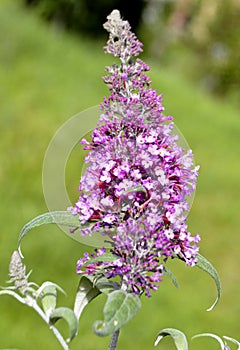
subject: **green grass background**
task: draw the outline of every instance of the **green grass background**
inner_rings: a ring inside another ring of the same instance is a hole
[[[167,327],[180,328],[189,338],[197,333],[208,332],[240,338],[239,316],[240,312],[239,235],[240,181],[239,147],[240,125],[239,111],[229,103],[214,99],[200,91],[177,71],[165,70],[149,58],[144,58],[152,67],[151,76],[154,88],[163,94],[167,114],[172,114],[178,127],[183,133],[194,152],[196,161],[201,167],[195,199],[189,218],[189,228],[192,233],[201,233],[201,253],[215,265],[221,277],[223,292],[219,305],[211,312],[205,312],[214,300],[216,292],[213,280],[206,274],[196,268],[187,268],[180,262],[171,262],[172,269],[176,275],[180,286],[177,290],[166,277],[158,291],[151,299],[143,298],[142,310],[121,332],[118,349],[153,349],[154,339],[160,329]],[[107,91],[101,79],[106,64],[111,64],[112,58],[105,55],[102,50],[103,42],[93,42],[71,36],[60,30],[42,23],[33,13],[22,9],[17,0],[1,0],[0,6],[0,187],[0,286],[8,279],[8,266],[11,253],[16,247],[18,234],[23,225],[35,216],[47,211],[42,191],[41,176],[43,159],[49,142],[58,128],[73,115],[87,108],[100,103]],[[55,226],[51,225],[47,227],[37,228],[23,242],[24,261],[32,272],[31,279],[41,284],[44,280],[51,280],[61,285],[69,295],[59,297],[59,305],[72,306],[79,277],[75,273],[76,261],[87,248],[70,239]],[[33,311],[8,296],[0,296],[0,349],[17,348],[22,350],[39,349],[60,349],[59,345],[47,327]],[[102,318],[102,310],[105,300],[102,295],[86,308],[80,322],[79,335],[72,343],[71,349],[95,350],[108,348],[109,338],[100,338],[93,334],[92,325],[95,320]],[[66,171],[67,186],[72,197],[76,197],[81,165],[82,154],[80,146],[75,148]],[[190,349],[218,350],[219,345],[212,340],[203,338],[190,342]],[[170,339],[165,339],[158,347],[162,349],[175,349]]]

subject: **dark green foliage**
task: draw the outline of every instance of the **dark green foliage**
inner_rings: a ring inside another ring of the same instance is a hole
[[[101,36],[105,34],[105,32],[102,28],[102,26],[110,12],[115,8],[119,9],[123,17],[129,21],[134,31],[135,31],[139,24],[141,19],[141,15],[144,8],[145,1],[141,0],[122,1],[120,0],[95,0],[93,1],[85,0],[24,0],[26,4],[31,6],[36,7],[41,16],[48,20],[56,23],[63,28],[72,30],[78,32],[82,32],[88,35],[96,37],[97,36]]]
[[[212,81],[212,89],[216,92],[222,95],[229,91],[233,90],[239,91],[240,87],[240,70],[239,66],[240,56],[240,6],[236,7],[226,2],[222,1],[218,8],[214,21],[209,26],[209,42],[203,47],[203,55],[208,54],[209,60],[203,60],[203,68],[205,71],[205,75],[208,75]]]
[[[221,96],[225,96],[229,95],[239,103],[240,99],[240,71],[239,67],[240,53],[240,5],[239,1],[231,0],[202,0],[192,1],[186,0],[170,1],[166,0],[155,6],[156,17],[154,21],[150,20],[146,30],[150,31],[148,39],[151,50],[151,54],[160,59],[162,63],[172,67],[175,66],[176,70],[182,70],[187,76],[196,81],[209,91]]]

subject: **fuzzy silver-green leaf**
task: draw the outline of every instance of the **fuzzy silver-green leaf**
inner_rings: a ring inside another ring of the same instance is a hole
[[[74,308],[74,312],[78,320],[79,320],[80,317],[82,312],[86,306],[88,304],[96,297],[101,293],[99,289],[92,284],[94,283],[87,278],[88,277],[83,276],[80,280],[77,291],[75,301]]]
[[[93,326],[94,331],[97,335],[101,336],[105,336],[109,335],[113,333],[119,329],[127,323],[134,317],[141,307],[141,303],[140,299],[138,295],[126,292],[122,290],[117,290],[108,294],[108,298],[103,310],[104,316],[104,321],[96,321]]]
[[[171,271],[172,270],[169,270],[166,266],[165,264],[163,268],[164,270],[164,271],[166,274],[167,275],[170,277],[172,282],[176,288],[178,288],[178,284],[177,280],[175,276]]]
[[[78,328],[78,321],[76,316],[74,312],[69,308],[65,307],[61,307],[56,309],[51,313],[50,317],[50,321],[53,325],[54,324],[60,319],[64,319],[67,323],[69,327],[70,335],[69,339],[67,341],[69,342],[74,339],[74,338],[77,334]]]
[[[57,293],[57,289],[64,293],[64,292],[61,287],[60,288],[57,284],[47,281],[40,286],[36,293],[37,298],[40,298],[45,314],[48,316],[52,313],[56,306]]]
[[[206,272],[214,279],[217,289],[217,297],[215,301],[210,308],[207,309],[207,311],[210,311],[215,307],[219,300],[221,296],[221,285],[219,276],[217,271],[213,265],[203,256],[199,254],[197,256],[198,260],[196,266]]]
[[[224,339],[230,341],[238,346],[237,350],[240,350],[240,342],[235,339],[232,338],[227,336],[223,336]]]
[[[82,226],[81,225],[78,216],[74,216],[73,214],[68,211],[56,211],[54,212],[48,212],[38,216],[33,219],[24,226],[19,235],[18,240],[18,248],[20,251],[20,248],[22,240],[26,235],[29,231],[36,227],[48,224],[56,224],[74,228]]]
[[[227,350],[223,341],[220,337],[214,334],[210,333],[201,333],[203,334],[199,334],[192,337],[192,339],[194,339],[202,337],[210,337],[216,339],[219,343],[221,347],[221,350]]]
[[[172,328],[166,328],[164,329],[163,329],[158,333],[154,346],[157,346],[162,339],[167,336],[171,336],[173,340],[177,350],[188,350],[188,343],[185,334],[179,330]]]

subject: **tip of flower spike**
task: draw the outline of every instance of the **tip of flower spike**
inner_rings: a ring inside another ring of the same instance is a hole
[[[107,29],[105,30],[110,31],[111,27],[111,25],[116,26],[120,21],[121,23],[121,16],[119,10],[114,9],[110,14],[110,15],[107,16],[107,20],[108,20],[107,22],[103,24],[104,29]]]
[[[108,17],[107,15],[107,19],[111,20],[115,20],[116,21],[121,20],[120,11],[116,9],[114,9]]]
[[[120,58],[121,62],[126,64],[130,59],[131,57],[136,56],[142,51],[142,44],[137,38],[134,33],[131,32],[131,27],[128,21],[122,19],[119,11],[115,9],[107,17],[107,22],[103,24],[104,29],[109,32],[109,39],[106,46],[104,48],[105,52],[111,54],[116,57]]]

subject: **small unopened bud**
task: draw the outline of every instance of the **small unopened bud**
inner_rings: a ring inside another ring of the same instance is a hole
[[[28,276],[26,276],[26,267],[22,262],[20,255],[18,251],[14,251],[11,257],[9,268],[9,271],[10,281],[14,283],[16,289],[17,289],[24,294],[24,292],[26,289],[28,285]]]

